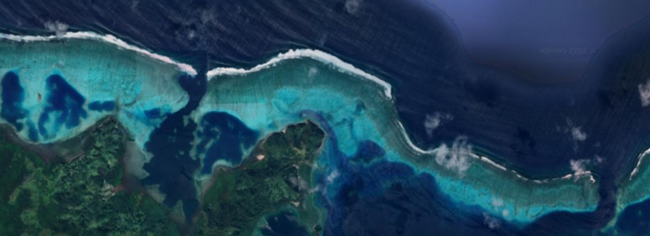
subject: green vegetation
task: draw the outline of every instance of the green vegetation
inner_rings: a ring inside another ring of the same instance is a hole
[[[0,138],[0,170],[2,174],[0,181],[0,193],[3,198],[0,204],[0,235],[178,235],[176,226],[170,221],[164,208],[143,193],[128,194],[116,187],[121,183],[123,174],[121,159],[125,152],[125,141],[126,135],[115,121],[110,119],[101,123],[88,133],[90,141],[86,142],[83,154],[68,163],[62,157],[48,165],[33,154],[8,141],[4,136]]]
[[[5,132],[1,132],[0,141],[0,174],[1,172],[0,195],[2,198],[0,204],[0,231],[0,235],[19,235],[26,228],[18,216],[20,215],[23,210],[29,207],[30,196],[29,192],[22,192],[16,191],[23,183],[29,181],[30,173],[36,169],[41,167],[45,164],[40,158],[16,145],[9,143],[6,136]]]
[[[288,207],[293,207],[299,209],[298,213],[314,210],[311,203],[309,192],[311,183],[311,165],[324,137],[324,133],[313,123],[309,122],[290,126],[285,131],[273,134],[263,142],[252,157],[255,161],[251,163],[246,163],[235,169],[221,169],[217,171],[215,183],[205,195],[203,208],[197,226],[197,233],[204,235],[250,235],[253,231],[262,217]],[[310,217],[301,218],[301,222],[306,225],[318,225],[319,218]]]
[[[0,134],[0,197],[0,235],[179,235],[177,227],[168,217],[169,209],[153,200],[142,192],[127,194],[120,185],[124,176],[121,158],[125,152],[126,135],[114,120],[110,119],[99,124],[85,134],[88,140],[84,142],[83,153],[76,157],[60,157],[47,164],[35,154],[7,139],[4,134]],[[204,197],[204,203],[195,232],[202,235],[250,235],[267,216],[288,209],[296,212],[301,224],[306,225],[312,233],[317,233],[322,214],[314,206],[314,198],[310,195],[312,164],[325,134],[311,122],[289,126],[285,131],[273,134],[260,144],[248,162],[235,169],[221,169],[217,171],[216,180]]]

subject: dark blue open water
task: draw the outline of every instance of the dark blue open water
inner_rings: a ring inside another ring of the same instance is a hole
[[[608,39],[614,34],[641,20],[650,13],[650,1],[640,0],[630,0],[623,2],[604,0],[578,1],[555,0],[537,1],[524,1],[494,0],[490,1],[472,0],[457,1],[453,0],[426,0],[440,9],[440,13],[450,18],[461,36],[463,44],[471,57],[481,62],[500,67],[530,77],[547,82],[556,82],[564,80],[574,80],[580,77],[593,57]]]
[[[258,132],[250,129],[239,119],[225,112],[212,112],[204,115],[201,119],[201,128],[196,134],[201,139],[196,148],[199,155],[206,155],[203,159],[203,166],[201,172],[203,174],[212,174],[213,164],[220,160],[224,161],[228,164],[235,166],[240,163],[244,154],[244,150],[250,149],[256,142],[259,136]],[[208,146],[209,142],[213,142],[212,144]]]
[[[199,204],[197,193],[194,181],[194,173],[200,168],[200,161],[191,157],[190,152],[194,138],[193,132],[199,127],[191,119],[186,124],[184,121],[184,116],[189,116],[193,110],[197,108],[200,101],[206,91],[206,79],[204,73],[199,73],[198,77],[183,76],[179,78],[179,82],[184,90],[190,94],[189,102],[180,110],[172,114],[168,115],[158,128],[154,130],[145,146],[146,150],[152,154],[152,158],[150,162],[146,163],[143,168],[150,174],[142,181],[143,184],[150,185],[158,184],[160,192],[166,195],[164,202],[167,206],[172,207],[180,201],[183,205],[183,210],[188,221],[193,217]],[[205,72],[204,67],[201,71]]]
[[[454,206],[435,190],[430,177],[414,175],[407,167],[380,161],[361,172],[356,163],[349,164],[345,191],[364,195],[356,199],[339,198],[355,210],[335,215],[327,232],[358,232],[368,234],[373,231],[352,214],[366,214],[381,220],[396,220],[395,215],[406,214],[402,219],[408,226],[385,229],[406,234],[411,226],[424,227],[447,234],[474,235],[523,233],[530,234],[588,233],[603,226],[614,216],[616,182],[630,172],[638,154],[650,146],[650,111],[642,106],[637,86],[650,78],[650,65],[645,58],[650,57],[650,23],[642,1],[633,3],[630,9],[606,5],[598,8],[603,24],[585,28],[567,26],[550,37],[538,37],[540,32],[516,32],[517,38],[543,41],[529,43],[534,48],[547,43],[554,47],[571,47],[574,35],[596,35],[604,44],[586,58],[576,59],[570,54],[554,54],[549,58],[524,53],[505,58],[513,52],[481,51],[480,62],[506,67],[530,76],[522,76],[474,63],[466,51],[477,52],[463,44],[468,33],[455,28],[450,20],[427,1],[359,0],[357,5],[341,0],[314,1],[310,0],[280,1],[237,0],[233,1],[76,1],[65,4],[39,0],[28,3],[10,0],[0,5],[0,27],[16,33],[45,33],[44,22],[59,21],[70,25],[72,30],[87,30],[114,34],[132,43],[163,53],[201,68],[221,66],[250,67],[290,48],[316,48],[336,55],[370,73],[378,75],[393,85],[395,101],[400,117],[413,140],[419,147],[430,148],[465,135],[472,144],[495,157],[509,168],[518,170],[528,176],[541,178],[562,175],[570,171],[569,161],[578,159],[603,160],[593,166],[600,180],[601,203],[595,212],[586,214],[556,213],[544,217],[522,231],[515,231],[505,223],[501,230],[491,231],[483,221],[485,217],[468,206]],[[169,201],[182,200],[187,214],[198,204],[190,183],[192,175],[202,164],[177,151],[189,149],[197,124],[183,125],[182,117],[195,108],[204,92],[203,79],[181,78],[193,98],[186,108],[174,114],[166,114],[167,118],[153,134],[146,148],[154,154],[154,160],[144,167],[151,175],[144,184],[160,184]],[[545,12],[550,8],[525,9],[541,19],[534,24],[536,29],[552,28],[561,23],[550,19],[559,15]],[[453,118],[428,133],[424,125],[427,115],[448,114]],[[550,70],[558,70],[557,75],[584,74],[581,78],[559,84],[545,84],[546,80],[556,82]],[[370,178],[394,187],[367,192]],[[645,227],[622,222],[616,226],[627,233]],[[591,12],[576,8],[576,14],[588,15],[571,19],[592,19]],[[581,48],[599,40],[574,39]],[[520,65],[508,66],[511,61],[533,56]],[[516,19],[517,14],[505,12],[504,19]],[[565,59],[570,67],[560,68],[566,63],[544,63]],[[371,153],[382,153],[369,145],[363,149]],[[499,43],[493,50],[504,45],[496,35],[492,40]],[[572,16],[569,10],[560,14],[560,19]],[[549,1],[548,7],[557,7],[559,1]],[[574,129],[585,135],[576,140]],[[516,26],[510,30],[522,29],[518,22],[509,22]],[[75,114],[67,114],[73,119],[65,122],[74,125]],[[485,54],[496,54],[492,61]],[[19,103],[20,95],[11,98]],[[507,8],[485,8],[496,11]],[[428,206],[415,209],[411,205]]]
[[[616,229],[626,235],[647,235],[650,230],[650,201],[646,201],[644,202],[632,205],[626,208],[620,216],[616,224]]]

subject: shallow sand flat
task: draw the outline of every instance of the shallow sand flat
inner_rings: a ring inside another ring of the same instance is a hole
[[[470,144],[460,139],[453,143],[444,144],[433,150],[421,150],[410,142],[397,116],[388,84],[328,54],[316,51],[300,50],[290,52],[252,70],[221,68],[211,71],[208,92],[190,118],[199,123],[203,116],[211,112],[226,112],[241,120],[245,126],[260,132],[260,138],[282,129],[287,125],[304,120],[303,111],[310,110],[319,113],[332,128],[338,142],[338,149],[350,157],[362,141],[371,140],[386,150],[386,159],[411,165],[417,172],[433,175],[442,191],[455,201],[468,205],[478,205],[488,213],[516,223],[527,223],[553,211],[581,212],[594,210],[598,202],[597,186],[589,174],[582,176],[567,176],[544,180],[531,180],[473,153]],[[172,113],[183,107],[188,101],[187,93],[178,85],[177,78],[187,71],[175,64],[138,51],[118,49],[116,45],[99,40],[74,38],[64,39],[55,38],[48,41],[17,42],[6,38],[0,44],[0,53],[3,57],[0,67],[2,73],[13,72],[19,76],[21,85],[25,90],[25,100],[21,105],[28,113],[28,118],[19,122],[37,121],[46,105],[39,97],[48,98],[47,77],[58,74],[85,99],[84,108],[92,101],[116,101],[118,110],[111,112],[87,111],[88,115],[76,126],[65,129],[38,142],[45,143],[68,139],[78,134],[106,115],[115,114],[118,119],[134,136],[139,147],[143,147],[149,135],[162,120],[148,117],[146,111],[159,108],[161,113]],[[236,164],[218,160],[214,165],[231,165]],[[19,133],[26,140],[29,134],[24,130]],[[56,126],[47,122],[45,127],[52,128]],[[333,167],[328,172],[337,173]],[[251,150],[243,150],[246,155]]]
[[[106,115],[115,114],[118,119],[134,136],[140,148],[147,141],[148,135],[161,120],[148,119],[144,112],[151,109],[159,109],[163,112],[173,112],[181,108],[187,103],[188,97],[176,80],[184,73],[179,68],[173,65],[130,50],[126,50],[109,43],[92,39],[77,39],[53,38],[47,41],[39,41],[19,42],[8,39],[0,39],[0,72],[4,75],[10,71],[16,73],[25,92],[23,106],[28,112],[28,119],[21,121],[26,124],[27,120],[36,123],[47,105],[48,91],[52,89],[47,87],[47,78],[55,74],[60,76],[85,99],[83,107],[87,115],[76,127],[62,128],[46,137],[40,137],[38,142],[47,143],[68,139],[80,133]],[[88,104],[97,101],[114,101],[117,105],[114,111],[92,111],[87,108]],[[56,125],[53,121],[58,114],[54,112],[44,127],[51,129]],[[27,140],[27,130],[23,129],[19,134]]]
[[[203,114],[214,111],[225,111],[239,118],[249,127],[260,131],[262,135],[281,130],[285,125],[302,120],[301,110],[313,110],[321,114],[333,129],[338,141],[339,149],[347,155],[352,155],[361,141],[370,139],[386,150],[385,159],[409,164],[419,172],[425,172],[433,175],[443,191],[456,201],[469,205],[478,205],[493,215],[497,215],[513,222],[527,223],[553,211],[565,211],[578,212],[595,210],[599,199],[597,192],[598,187],[588,175],[580,177],[568,176],[545,180],[529,180],[512,171],[503,168],[473,154],[467,144],[456,143],[457,155],[451,159],[454,144],[446,144],[446,148],[427,151],[415,148],[407,138],[396,114],[392,99],[384,94],[384,87],[342,67],[308,57],[292,57],[249,72],[240,70],[236,73],[213,73],[209,83],[208,92],[193,117],[198,120]],[[453,159],[466,164],[456,165],[448,163]],[[447,159],[436,161],[436,155],[444,155]]]

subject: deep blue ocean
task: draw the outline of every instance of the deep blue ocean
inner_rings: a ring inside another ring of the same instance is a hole
[[[44,23],[58,21],[69,25],[70,29],[112,34],[131,43],[191,64],[202,71],[219,66],[236,67],[251,67],[289,49],[312,48],[323,50],[391,83],[399,115],[413,141],[422,148],[436,147],[442,142],[452,142],[462,134],[475,146],[509,168],[536,178],[556,177],[571,172],[570,160],[591,160],[600,185],[601,202],[596,212],[579,214],[559,212],[545,216],[522,230],[503,223],[496,231],[486,226],[484,216],[470,206],[455,206],[435,189],[435,180],[429,176],[415,174],[405,165],[383,161],[367,170],[355,162],[346,165],[345,190],[352,193],[340,198],[342,208],[329,210],[338,214],[324,227],[328,235],[379,235],[384,232],[406,235],[419,235],[423,232],[438,232],[442,235],[594,235],[614,217],[616,182],[628,175],[636,163],[637,155],[650,147],[650,111],[642,106],[637,87],[650,77],[650,8],[631,4],[637,11],[625,18],[625,9],[610,7],[615,13],[605,14],[613,25],[602,32],[587,28],[582,30],[597,36],[598,40],[575,39],[575,28],[556,31],[548,39],[556,44],[531,43],[532,48],[544,49],[573,42],[595,50],[588,55],[556,54],[548,58],[536,57],[533,53],[519,54],[511,48],[500,54],[498,45],[490,51],[473,51],[476,45],[468,46],[463,29],[456,28],[451,13],[443,14],[434,3],[416,0],[398,1],[391,0],[325,1],[298,0],[174,1],[70,1],[65,4],[43,0],[29,2],[5,1],[0,5],[0,27],[3,31],[20,34],[47,34]],[[152,136],[147,148],[155,151],[153,162],[144,168],[154,174],[145,183],[167,182],[162,187],[171,199],[189,200],[197,197],[187,189],[193,171],[201,164],[190,159],[165,158],[166,147],[190,148],[191,134],[198,124],[191,124],[174,140],[168,138],[174,128],[194,109],[205,92],[204,78],[191,82],[181,78],[192,99],[185,109],[169,116]],[[650,233],[646,201],[628,208],[617,224],[618,231],[633,235]],[[540,21],[534,33],[515,32],[521,40],[544,39],[538,29],[551,28],[559,21]],[[451,117],[433,131],[425,127],[426,119],[436,114],[447,114]],[[367,181],[374,180],[387,183],[388,188],[367,190]],[[198,203],[186,202],[186,211]],[[336,150],[330,150],[332,159],[338,155]],[[608,5],[598,9],[607,13]],[[489,39],[500,43],[499,36]],[[183,169],[170,176],[180,165]],[[492,62],[488,53],[495,54]]]

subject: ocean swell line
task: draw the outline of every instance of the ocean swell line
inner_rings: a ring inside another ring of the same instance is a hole
[[[384,94],[387,98],[392,99],[391,89],[392,89],[390,84],[377,77],[357,68],[351,64],[347,63],[332,55],[319,50],[309,49],[297,49],[293,50],[289,50],[288,52],[279,54],[275,57],[265,63],[261,64],[249,69],[237,68],[216,68],[207,72],[207,78],[209,79],[221,75],[241,75],[259,71],[273,66],[279,62],[290,59],[309,58],[319,61],[319,62],[335,66],[340,71],[349,73],[363,78],[373,82],[380,86],[384,89]]]
[[[650,149],[647,149],[647,150],[640,154],[637,159],[638,159],[637,163],[635,167],[630,174],[629,179],[629,180],[633,180],[632,179],[637,172],[639,171],[640,165],[641,165],[643,160],[646,155],[650,154]]]
[[[389,83],[354,66],[340,59],[335,56],[319,50],[311,49],[292,49],[284,53],[281,53],[264,63],[255,66],[249,69],[226,67],[221,67],[215,68],[207,72],[207,76],[208,80],[221,75],[243,75],[260,71],[274,66],[278,63],[288,59],[310,58],[325,64],[331,65],[340,71],[361,77],[378,85],[384,89],[384,95],[393,102],[391,91],[392,87]],[[591,183],[596,182],[591,171],[587,171],[580,173],[570,173],[565,176],[545,179],[529,179],[514,170],[510,170],[485,156],[479,156],[473,153],[469,153],[472,158],[478,160],[502,171],[509,172],[519,179],[539,184],[546,183],[553,181],[562,180],[573,178],[588,177]],[[400,128],[404,139],[412,151],[422,155],[435,155],[438,150],[436,149],[425,150],[418,147],[411,141],[402,123],[398,120],[396,123]]]
[[[120,39],[112,35],[102,35],[91,32],[67,32],[62,35],[41,36],[21,35],[17,35],[0,33],[0,39],[10,40],[20,42],[27,42],[48,41],[64,39],[87,39],[100,41],[112,44],[122,49],[136,52],[140,54],[162,62],[175,65],[182,71],[187,73],[192,76],[196,76],[198,73],[191,65],[174,61],[174,60],[169,57],[154,53],[144,49],[131,45]]]

